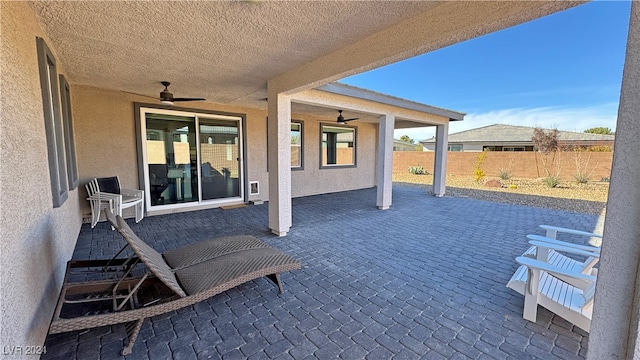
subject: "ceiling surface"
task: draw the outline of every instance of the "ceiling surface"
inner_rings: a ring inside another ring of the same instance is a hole
[[[71,84],[131,92],[156,97],[163,88],[159,81],[171,81],[170,91],[177,97],[205,97],[209,102],[262,108],[266,108],[267,81],[278,78],[288,80],[310,76],[309,83],[315,81],[321,84],[477,36],[573,6],[577,3],[541,2],[447,2],[425,1],[229,1],[34,1],[31,5]],[[335,118],[335,108],[323,114]]]

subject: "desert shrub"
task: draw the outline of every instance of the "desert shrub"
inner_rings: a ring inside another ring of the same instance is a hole
[[[421,166],[412,166],[408,168],[408,172],[412,174],[419,175],[428,175],[429,173]]]
[[[517,185],[515,184],[511,184],[507,187],[510,189],[517,189]]]
[[[583,173],[578,173],[574,174],[574,180],[575,180],[577,184],[584,184],[588,182],[591,178],[590,175]]]
[[[609,177],[602,177],[601,180],[601,182],[609,183],[610,181]]]
[[[553,176],[551,175],[543,179],[543,182],[546,186],[550,188],[554,188],[558,186],[560,181],[560,180],[557,176]]]
[[[588,147],[586,150],[590,152],[611,152],[613,151],[613,147],[612,146],[602,145],[593,145],[595,146]]]
[[[499,169],[498,177],[503,180],[508,180],[512,177],[511,175],[511,171],[508,169]]]
[[[584,184],[588,182],[591,178],[591,173],[588,171],[589,163],[591,157],[590,153],[586,158],[582,158],[586,155],[578,151],[574,151],[574,156],[575,160],[576,170],[575,174],[573,175],[574,179],[577,184]]]
[[[482,170],[482,165],[486,158],[486,151],[484,151],[478,155],[475,168],[474,171],[474,177],[475,181],[479,183],[484,177],[485,175],[483,168]]]
[[[559,150],[559,146],[558,142],[559,132],[557,129],[546,131],[538,127],[534,129],[533,135],[531,139],[534,144],[535,149],[541,154],[541,159],[543,166],[544,172],[547,177],[551,177],[549,168],[548,167],[548,159],[549,155],[554,153]]]

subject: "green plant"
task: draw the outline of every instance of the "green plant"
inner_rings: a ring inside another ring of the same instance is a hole
[[[499,169],[498,177],[503,180],[509,180],[511,177],[511,171],[508,169],[501,168],[503,169]]]
[[[577,184],[584,184],[588,182],[591,178],[590,175],[583,173],[576,173],[578,174],[574,174],[574,180],[575,180]]]
[[[517,185],[515,184],[511,184],[507,187],[510,189],[517,189]]]
[[[601,182],[609,183],[610,181],[609,177],[602,177],[601,180]]]
[[[584,160],[582,156],[586,155],[579,151],[574,151],[575,162],[576,168],[576,172],[573,176],[577,184],[585,184],[591,179],[591,175],[588,171],[588,165],[591,157],[590,153]]]
[[[556,176],[551,175],[543,179],[543,183],[548,187],[550,188],[554,188],[558,186],[560,181],[560,179]]]
[[[421,166],[412,166],[408,168],[408,172],[412,174],[419,175],[429,175],[429,173]]]
[[[474,171],[474,177],[475,181],[479,183],[484,177],[485,173],[482,168],[482,165],[486,158],[486,151],[482,150],[484,151],[480,153],[477,158],[476,165]]]

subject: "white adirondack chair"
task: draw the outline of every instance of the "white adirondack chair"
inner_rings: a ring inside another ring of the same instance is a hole
[[[582,245],[561,241],[556,239],[557,233],[565,233],[602,239],[602,235],[572,229],[556,227],[547,225],[540,225],[541,228],[547,230],[546,236],[532,235],[527,235],[527,239],[539,242],[539,246],[531,246],[522,256],[530,257],[571,271],[576,271],[586,274],[597,275],[597,269],[593,267],[599,262],[600,252],[600,248],[594,246]],[[573,248],[587,252],[579,254],[585,256],[586,260],[580,262],[559,253],[551,247],[543,245],[547,243],[566,248]]]
[[[85,186],[89,195],[87,199],[91,203],[92,217],[91,228],[95,227],[100,218],[100,214],[103,209],[108,209],[113,213],[122,216],[122,208],[134,207],[136,223],[142,220],[144,216],[143,202],[144,198],[144,190],[126,189],[121,188],[118,176],[106,178],[94,178]]]
[[[514,276],[520,272],[524,272],[524,287],[523,291],[525,296],[523,314],[524,319],[535,322],[537,317],[537,306],[540,305],[577,326],[587,332],[590,330],[596,281],[596,276],[574,272],[551,265],[547,263],[526,257],[519,257],[515,259],[521,265]],[[573,285],[563,280],[572,278]]]

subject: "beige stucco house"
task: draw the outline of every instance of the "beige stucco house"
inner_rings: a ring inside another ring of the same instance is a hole
[[[486,126],[449,134],[448,139],[448,151],[455,151],[472,152],[491,151],[534,151],[535,147],[532,138],[534,134],[535,127],[501,124],[494,124]],[[600,147],[612,148],[614,143],[615,135],[610,135],[564,131],[558,131],[558,144],[561,149],[590,148],[595,146]],[[425,139],[419,142],[424,145],[426,151],[434,151],[436,142],[435,138]],[[551,131],[551,129],[542,129],[545,131]]]
[[[243,202],[268,200],[269,227],[276,235],[285,236],[292,225],[291,197],[377,186],[377,206],[384,210],[391,205],[391,165],[394,129],[435,125],[437,134],[434,195],[444,196],[448,121],[462,119],[462,114],[335,83],[342,78],[579,5],[575,2],[280,2],[258,1],[210,2],[37,2],[0,2],[1,136],[0,228],[2,235],[0,268],[1,344],[11,346],[42,345],[62,281],[65,263],[71,257],[82,222],[89,212],[83,185],[93,177],[118,175],[124,187],[145,189],[147,216]],[[639,319],[637,310],[640,225],[637,220],[640,209],[640,157],[636,156],[640,113],[640,7],[634,3],[615,146],[629,151],[615,151],[602,261],[589,349],[591,359],[628,357],[640,348],[636,342]],[[177,102],[164,106],[159,99],[163,79],[172,83],[168,89],[177,97],[203,97],[206,101]],[[337,124],[337,110],[358,121]]]

